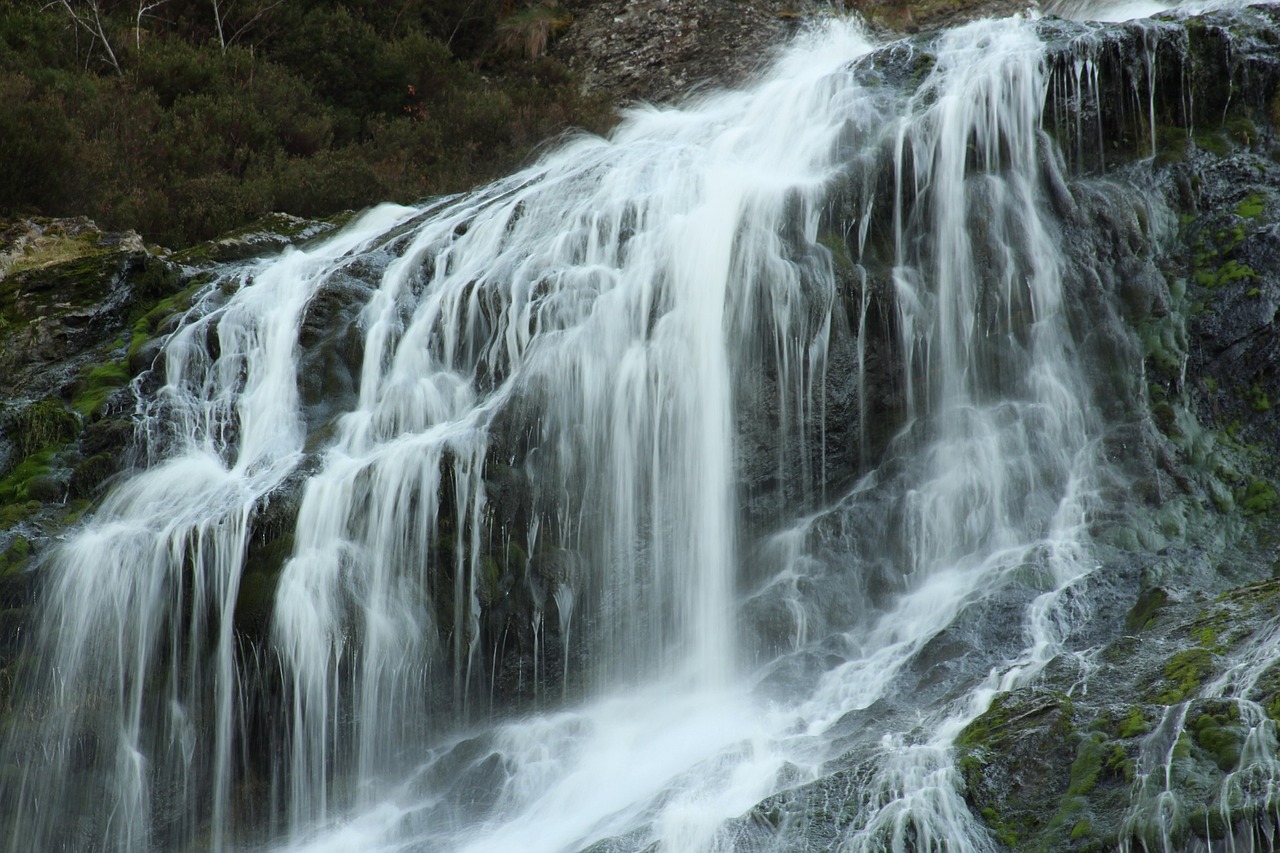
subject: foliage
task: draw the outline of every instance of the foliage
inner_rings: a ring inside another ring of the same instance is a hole
[[[49,446],[65,443],[75,437],[79,429],[79,422],[58,399],[48,398],[30,405],[18,415],[15,431],[16,445],[20,454],[25,457]]]
[[[518,55],[522,54],[531,59],[536,59],[544,54],[551,40],[570,25],[572,19],[564,10],[556,6],[538,5],[524,9],[501,20],[497,27],[497,44],[501,50]]]
[[[0,143],[0,217],[89,215],[105,228],[135,228],[152,241],[179,248],[217,235],[277,209],[314,218],[387,200],[407,201],[475,186],[517,166],[534,146],[572,126],[601,131],[612,118],[602,100],[586,98],[563,65],[539,54],[569,19],[555,6],[520,8],[493,0],[410,0],[392,5],[356,0],[169,0],[139,19],[135,5],[101,2],[105,33],[120,71],[71,26],[66,8],[28,0],[0,5]],[[542,28],[521,51],[503,48],[510,32]]]

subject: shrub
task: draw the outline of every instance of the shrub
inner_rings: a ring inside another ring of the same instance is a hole
[[[5,153],[0,159],[0,210],[34,210],[43,212],[58,208],[72,201],[76,155],[75,131],[62,106],[53,99],[39,95],[26,77],[21,74],[0,78],[0,100],[5,106],[0,112],[0,147]]]
[[[499,50],[525,56],[529,59],[537,59],[543,55],[552,39],[562,33],[572,21],[571,17],[562,7],[549,5],[535,5],[520,10],[502,19],[496,27],[496,43]]]

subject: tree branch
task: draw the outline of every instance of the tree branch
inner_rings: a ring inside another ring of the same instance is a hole
[[[154,17],[151,13],[156,9],[170,1],[168,0],[140,0],[135,20],[135,38],[136,46],[140,51],[141,45],[141,23],[144,17]]]
[[[92,15],[91,20],[88,14],[84,14],[74,6],[71,0],[54,0],[42,7],[42,11],[57,7],[64,10],[72,22],[86,32],[96,41],[101,43],[107,55],[109,61],[117,74],[124,75],[106,32],[98,0],[88,0],[87,4]]]

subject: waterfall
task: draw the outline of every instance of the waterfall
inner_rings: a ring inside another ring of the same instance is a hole
[[[876,47],[856,22],[828,21],[797,38],[753,87],[630,112],[610,138],[571,138],[524,171],[474,192],[413,207],[375,207],[327,239],[218,271],[165,345],[150,388],[138,385],[137,431],[146,459],[49,561],[33,664],[5,750],[22,772],[4,782],[9,849],[524,850],[996,850],[995,840],[964,802],[953,743],[998,694],[1028,684],[1065,651],[1095,564],[1087,529],[1105,473],[1095,382],[1084,369],[1066,295],[1074,266],[1054,201],[1066,168],[1041,119],[1053,78],[1035,20],[977,21],[942,35],[904,80],[866,60]],[[270,627],[254,634],[236,622],[249,582],[273,585]],[[1160,725],[1135,798],[1158,799],[1159,750],[1185,707]],[[1275,729],[1249,707],[1256,736],[1274,747]],[[311,335],[332,316],[350,312],[341,334]],[[275,566],[259,565],[268,545],[285,553]],[[315,336],[334,352],[312,359]]]

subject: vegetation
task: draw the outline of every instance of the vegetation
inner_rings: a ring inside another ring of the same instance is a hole
[[[354,0],[94,0],[62,3],[17,0],[0,8],[0,136],[7,156],[0,159],[0,217],[88,215],[107,229],[135,228],[153,241],[178,248],[225,232],[275,209],[313,218],[385,200],[405,201],[466,188],[509,170],[527,157],[533,146],[572,126],[602,131],[610,119],[604,102],[584,97],[563,65],[545,55],[547,44],[570,22],[559,6],[504,0],[407,0],[393,5]]]

